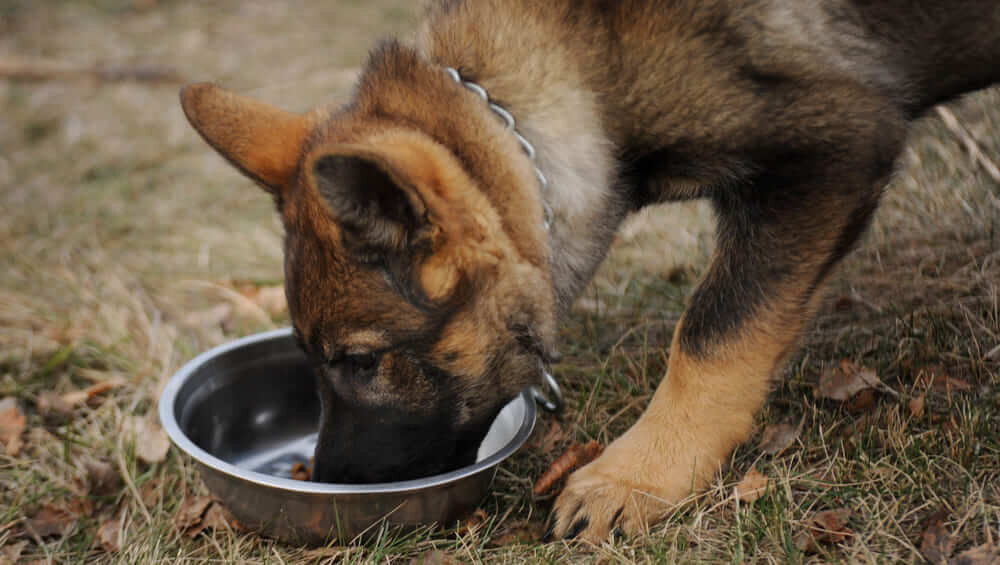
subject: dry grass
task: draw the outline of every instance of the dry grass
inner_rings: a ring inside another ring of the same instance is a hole
[[[569,555],[588,562],[683,562],[918,561],[923,520],[944,507],[957,549],[979,544],[1000,525],[1000,257],[1000,183],[967,150],[971,138],[986,156],[1000,161],[1000,91],[984,92],[950,107],[963,129],[956,133],[935,116],[919,124],[872,232],[831,285],[831,298],[760,418],[760,429],[773,422],[804,422],[799,441],[779,456],[760,455],[755,439],[737,451],[712,488],[642,538],[593,549],[536,541],[551,500],[531,498],[531,484],[556,454],[532,446],[503,466],[485,507],[488,522],[469,533],[440,530],[385,534],[360,547],[295,548],[251,535],[222,530],[187,539],[171,523],[184,498],[205,492],[190,462],[172,451],[163,464],[142,464],[121,428],[129,415],[149,413],[165,379],[195,353],[236,335],[286,322],[249,315],[211,326],[189,315],[226,300],[210,282],[231,277],[275,285],[281,280],[280,229],[269,199],[208,151],[183,120],[173,86],[83,80],[0,84],[0,335],[0,397],[15,397],[28,417],[27,447],[17,456],[0,454],[0,545],[9,549],[24,539],[23,558],[63,562],[406,562],[431,551],[444,562],[557,562]],[[163,64],[192,80],[209,79],[296,110],[343,96],[374,37],[409,29],[416,8],[404,1],[182,2],[178,0],[102,0],[49,3],[0,0],[0,55],[43,58],[81,66],[100,64]],[[653,211],[631,224],[564,330],[566,361],[557,369],[569,397],[561,442],[612,438],[635,420],[664,372],[666,346],[686,296],[710,249],[711,216],[701,204]],[[812,396],[819,373],[845,357],[869,366],[899,395],[882,394],[859,413]],[[794,544],[812,511],[850,507],[853,537],[805,556]],[[92,506],[62,536],[25,535],[25,519],[49,503],[83,498]],[[36,402],[48,392],[65,393],[117,376],[127,384],[66,416],[40,414]],[[925,415],[912,417],[907,401],[926,392],[920,376],[931,366],[971,384],[971,392],[928,391]],[[752,505],[734,503],[731,489],[753,465],[773,479],[769,494]],[[108,461],[126,479],[99,495],[86,488],[86,460]],[[96,534],[101,522],[121,517],[121,549],[106,553]],[[844,432],[865,414],[868,423],[850,437]]]

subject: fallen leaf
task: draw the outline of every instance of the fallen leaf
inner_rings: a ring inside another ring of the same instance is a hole
[[[235,519],[229,511],[217,501],[214,501],[205,512],[202,518],[200,531],[205,529],[210,530],[224,530],[234,526],[232,525],[236,523]]]
[[[813,553],[819,550],[819,545],[838,543],[851,536],[853,532],[847,527],[847,522],[853,511],[847,508],[823,511],[814,514],[806,522],[806,529],[796,536],[796,545],[799,550],[808,553]]]
[[[875,400],[875,391],[869,387],[860,391],[846,402],[845,406],[848,412],[855,415],[862,414],[870,411],[874,404]]]
[[[542,538],[545,528],[545,523],[541,521],[524,521],[522,522],[516,522],[503,528],[499,534],[491,540],[491,544],[495,546],[502,547],[518,544],[531,544],[536,543]]]
[[[756,468],[751,468],[740,482],[734,488],[734,496],[740,501],[748,503],[752,503],[764,496],[766,494],[769,481],[768,477],[759,472]]]
[[[0,551],[0,565],[12,565],[18,562],[24,549],[28,546],[28,541],[20,541],[20,542],[4,545]]]
[[[144,483],[143,484],[140,490],[140,494],[142,501],[146,507],[155,507],[159,504],[162,494],[162,486],[163,480],[159,477],[154,477]]]
[[[37,410],[44,416],[57,415],[65,417],[71,415],[73,411],[73,406],[65,402],[62,396],[50,391],[42,391],[36,398],[35,402]]]
[[[918,384],[935,392],[946,395],[955,392],[964,392],[972,390],[972,385],[966,381],[959,378],[950,376],[944,368],[940,366],[930,366],[924,368],[919,371],[916,381]]]
[[[173,520],[174,527],[183,532],[202,523],[202,518],[213,501],[212,497],[206,496],[200,496],[192,498],[186,498],[182,501],[181,506]]]
[[[950,534],[944,525],[948,512],[942,509],[937,512],[929,519],[927,527],[923,533],[920,549],[921,553],[930,563],[935,564],[946,563],[953,550],[953,542]]]
[[[834,305],[834,310],[840,312],[844,312],[852,309],[855,304],[855,300],[849,296],[844,295],[838,298]]]
[[[86,390],[78,390],[62,394],[59,397],[60,402],[71,410],[86,403],[89,397]]]
[[[530,447],[538,450],[544,453],[551,453],[558,445],[568,441],[569,437],[560,423],[556,420],[548,420],[548,424],[543,433],[533,434]]]
[[[106,553],[117,553],[121,548],[121,541],[122,517],[120,516],[114,518],[108,519],[102,522],[97,532],[97,539]]]
[[[125,380],[118,378],[98,382],[85,389],[73,391],[59,395],[49,391],[42,392],[36,399],[36,405],[40,413],[44,415],[55,414],[66,416],[72,414],[73,410],[107,392],[125,384]]]
[[[260,287],[256,295],[253,299],[254,302],[273,317],[281,315],[287,310],[287,303],[284,288],[281,284],[277,286],[270,286]]]
[[[50,505],[45,505],[42,509],[33,516],[27,519],[26,525],[30,533],[43,538],[57,535],[62,536],[66,534],[77,521],[77,517],[73,515],[65,509]]]
[[[926,400],[925,395],[922,394],[909,400],[908,405],[911,416],[918,419],[922,417],[924,413]]]
[[[465,562],[456,558],[450,554],[440,550],[433,550],[414,558],[410,563],[410,565],[459,565]]]
[[[1000,564],[1000,545],[998,545],[991,539],[981,546],[975,547],[965,551],[954,557],[949,561],[949,565],[996,565]]]
[[[818,398],[824,398],[839,401],[846,401],[859,392],[866,389],[884,389],[885,385],[880,381],[875,371],[869,368],[858,366],[844,358],[838,367],[831,367],[822,373],[817,387],[814,391],[814,395]]]
[[[800,434],[800,427],[787,423],[769,425],[763,432],[759,446],[759,449],[766,454],[777,454],[783,451],[795,443]]]
[[[95,504],[88,496],[74,496],[68,500],[66,507],[67,511],[75,518],[92,515],[95,510]]]
[[[169,450],[170,444],[169,438],[158,422],[146,416],[131,415],[125,421],[123,427],[124,433],[134,438],[136,455],[140,461],[148,464],[159,463],[164,461]]]
[[[22,435],[27,427],[27,418],[20,409],[15,398],[11,397],[0,399],[0,443],[4,443],[6,454],[13,456],[18,455],[23,445]]]
[[[465,534],[476,530],[488,521],[488,516],[483,508],[477,508],[470,516],[460,522],[458,529],[460,533]]]
[[[870,429],[874,422],[874,418],[872,418],[870,414],[864,414],[856,420],[845,426],[845,427],[841,435],[842,439],[847,440],[864,431]]]
[[[534,486],[533,491],[534,495],[538,496],[546,493],[558,482],[564,478],[577,468],[583,466],[597,458],[604,449],[596,440],[592,440],[586,444],[577,444],[570,447],[562,454],[538,480]]]
[[[86,473],[86,490],[89,494],[99,496],[105,496],[115,493],[118,489],[122,481],[120,473],[117,467],[107,462],[95,459],[87,459],[83,462],[83,466]]]
[[[292,467],[291,472],[291,476],[294,480],[305,481],[309,481],[311,476],[311,471],[304,463],[300,462],[295,462]]]
[[[124,379],[116,378],[98,382],[85,389],[89,398],[93,398],[104,393],[125,385],[126,381]]]
[[[184,325],[197,328],[217,328],[225,324],[232,318],[234,311],[233,305],[229,303],[222,303],[213,307],[203,310],[192,312],[183,317],[182,321]]]

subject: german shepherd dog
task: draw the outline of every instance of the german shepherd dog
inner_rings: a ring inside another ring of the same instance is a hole
[[[602,541],[613,531],[631,534],[660,519],[671,505],[705,486],[735,446],[746,439],[775,375],[819,305],[822,285],[869,224],[905,139],[908,125],[934,105],[1000,80],[1000,2],[989,0],[433,0],[414,41],[384,40],[373,51],[350,101],[299,116],[207,84],[189,85],[180,95],[187,118],[210,145],[273,196],[284,223],[286,292],[296,338],[315,364],[323,410],[314,479],[336,482],[389,481],[427,475],[468,463],[497,411],[527,386],[540,383],[542,368],[557,359],[557,323],[602,261],[623,218],[648,204],[699,198],[711,200],[718,218],[717,249],[674,332],[667,371],[644,415],[599,458],[572,475],[552,511],[552,535]]]

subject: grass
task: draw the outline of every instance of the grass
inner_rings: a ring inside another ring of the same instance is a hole
[[[25,449],[17,456],[0,454],[0,545],[9,550],[22,541],[22,559],[64,563],[219,562],[261,563],[464,562],[726,562],[917,561],[925,520],[943,507],[957,550],[981,544],[1000,524],[1000,260],[1000,184],[966,150],[966,141],[934,115],[918,124],[872,231],[831,283],[829,299],[761,414],[756,436],[737,450],[711,487],[643,537],[593,549],[537,541],[552,499],[531,497],[532,483],[569,441],[611,440],[637,418],[666,368],[665,350],[686,298],[711,251],[711,215],[700,203],[653,210],[632,221],[562,331],[565,360],[556,370],[569,400],[553,450],[541,450],[545,430],[558,424],[546,415],[533,442],[502,467],[484,508],[489,520],[468,532],[437,528],[408,533],[383,531],[363,546],[300,548],[225,529],[186,538],[172,523],[185,498],[206,493],[191,462],[171,449],[164,463],[144,464],[122,430],[127,416],[150,413],[165,379],[197,352],[238,335],[287,322],[250,316],[208,325],[189,316],[225,301],[211,283],[230,278],[277,284],[281,281],[281,230],[269,199],[209,151],[183,121],[173,85],[72,81],[0,83],[0,329],[0,397],[15,397],[28,418]],[[0,2],[0,55],[41,57],[82,65],[98,63],[167,65],[191,80],[210,79],[296,111],[347,95],[352,75],[374,38],[411,29],[416,11],[408,1],[183,3],[175,0],[64,1],[56,3]],[[858,414],[845,405],[815,399],[812,391],[820,373],[844,357],[874,368],[897,396],[882,394]],[[1000,160],[1000,93],[994,89],[949,106],[966,133],[993,161]],[[851,538],[804,555],[794,543],[813,511],[850,507]],[[63,536],[24,536],[25,519],[49,503],[82,503],[90,504]],[[41,414],[36,405],[46,393],[66,393],[114,377],[126,384],[67,415]],[[803,421],[799,442],[778,456],[763,456],[757,447],[760,431],[769,424]],[[929,391],[923,416],[912,417],[907,402],[925,392],[922,376],[934,368],[971,384],[970,392]],[[754,466],[773,480],[768,495],[753,504],[734,504],[731,489]],[[87,487],[86,461],[106,461],[124,478],[99,495]],[[104,552],[97,529],[109,518],[121,517],[120,550]],[[846,433],[863,415],[869,418],[859,433]]]

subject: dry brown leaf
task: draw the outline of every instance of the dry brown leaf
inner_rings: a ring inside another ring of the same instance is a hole
[[[287,309],[287,305],[284,288],[282,285],[270,286],[260,287],[256,295],[253,300],[257,305],[274,317],[284,314]]]
[[[536,449],[544,453],[551,453],[560,444],[568,441],[569,437],[565,430],[559,422],[555,420],[549,420],[546,428],[543,433],[533,434],[530,444],[531,448]]]
[[[874,424],[874,418],[869,414],[864,414],[853,422],[846,425],[841,434],[842,439],[847,440],[862,432],[870,429]]]
[[[806,521],[806,529],[796,536],[796,545],[801,552],[812,553],[818,551],[820,544],[829,544],[838,543],[851,536],[853,532],[847,527],[847,522],[852,513],[847,507],[833,510],[822,511],[815,514]]]
[[[4,545],[0,551],[0,565],[12,565],[18,562],[24,549],[28,546],[28,541],[23,540],[16,543],[11,543]]]
[[[787,423],[769,425],[763,432],[759,446],[759,449],[766,454],[777,454],[783,451],[795,443],[800,434],[800,427]]]
[[[937,393],[948,395],[957,392],[964,392],[972,390],[972,385],[965,380],[949,375],[943,367],[939,366],[930,366],[922,369],[918,372],[917,383]]]
[[[67,511],[73,516],[77,518],[84,516],[88,516],[93,514],[95,510],[95,502],[86,496],[74,496],[68,500],[66,507]]]
[[[300,462],[295,462],[292,467],[291,472],[291,476],[294,480],[305,481],[309,481],[311,476],[311,471],[304,463]]]
[[[83,462],[83,466],[86,473],[86,492],[92,495],[100,496],[104,496],[112,494],[116,492],[120,486],[122,481],[118,467],[107,462],[95,459],[87,459]]]
[[[134,438],[136,455],[140,461],[148,464],[159,463],[164,461],[169,450],[170,444],[169,438],[158,422],[146,416],[134,415],[127,417],[123,425],[124,432]]]
[[[77,521],[78,518],[65,509],[50,505],[46,505],[38,512],[33,516],[27,519],[26,524],[28,530],[33,534],[43,538],[57,535],[62,536],[66,534]]]
[[[751,468],[740,482],[734,488],[734,496],[740,501],[748,503],[752,503],[764,496],[767,491],[769,479],[755,468]]]
[[[97,539],[105,552],[110,553],[118,552],[121,548],[121,542],[122,516],[116,517],[103,521],[97,531]]]
[[[481,527],[489,518],[486,512],[481,508],[477,508],[472,514],[460,522],[458,529],[459,533],[466,534],[474,531]]]
[[[11,397],[0,399],[0,443],[4,443],[5,451],[8,455],[15,456],[19,454],[23,444],[22,436],[27,427],[27,418],[20,409],[15,398]]]
[[[140,494],[142,501],[146,507],[155,507],[159,504],[162,494],[162,486],[163,480],[159,477],[154,477],[144,483],[143,484],[140,490]]]
[[[198,531],[206,530],[225,530],[231,527],[235,527],[236,521],[229,511],[218,502],[214,501],[205,512]]]
[[[925,395],[922,394],[909,400],[908,405],[911,416],[918,419],[922,417],[924,413],[926,400]]]
[[[569,447],[566,452],[553,462],[549,469],[540,477],[534,486],[533,493],[537,496],[542,495],[551,490],[554,485],[571,473],[575,469],[583,466],[597,458],[604,449],[596,440],[592,440],[586,444],[577,444]]]
[[[119,378],[114,378],[97,382],[85,389],[87,400],[91,400],[103,394],[126,384],[126,380]]]
[[[185,326],[196,328],[217,328],[229,322],[233,316],[234,312],[234,308],[232,304],[228,303],[222,303],[213,307],[203,310],[192,312],[186,315],[182,321]]]
[[[433,550],[414,558],[410,563],[410,565],[459,565],[465,562],[441,550]]]
[[[994,543],[992,538],[983,545],[969,549],[952,558],[948,563],[951,565],[1000,565],[1000,545]]]
[[[60,395],[50,391],[42,391],[36,398],[35,402],[38,412],[44,416],[57,415],[65,417],[71,415],[73,411],[73,406],[66,403]]]
[[[540,521],[522,521],[513,523],[504,527],[499,535],[491,540],[492,544],[499,547],[504,547],[519,544],[528,544],[537,543],[543,536],[545,528],[545,523]]]
[[[922,554],[930,563],[935,564],[946,563],[953,550],[953,542],[950,534],[944,525],[948,512],[942,509],[937,512],[929,519],[927,527],[922,535],[920,550]]]
[[[823,372],[818,385],[814,392],[815,397],[841,401],[846,401],[862,390],[869,389],[884,389],[886,385],[882,384],[874,370],[864,367],[860,367],[844,358],[838,367],[832,367]]]
[[[123,379],[117,378],[98,382],[85,389],[73,391],[59,395],[48,391],[41,392],[36,400],[36,405],[40,413],[44,415],[55,414],[66,416],[71,415],[74,409],[93,400],[106,392],[125,384]]]
[[[182,501],[181,506],[173,520],[174,527],[183,532],[202,523],[202,518],[213,501],[212,497],[206,496],[200,496],[192,498],[186,498]]]
[[[875,402],[875,389],[867,388],[860,391],[855,395],[845,402],[845,407],[848,412],[854,415],[862,414],[871,410]]]
[[[264,311],[273,316],[277,316],[282,314],[287,310],[287,306],[284,289],[283,285],[265,286],[259,286],[252,281],[238,280],[233,281],[229,284],[235,291]]]
[[[840,312],[844,312],[850,310],[855,306],[856,302],[853,298],[849,296],[844,295],[840,296],[834,304],[834,310]]]

